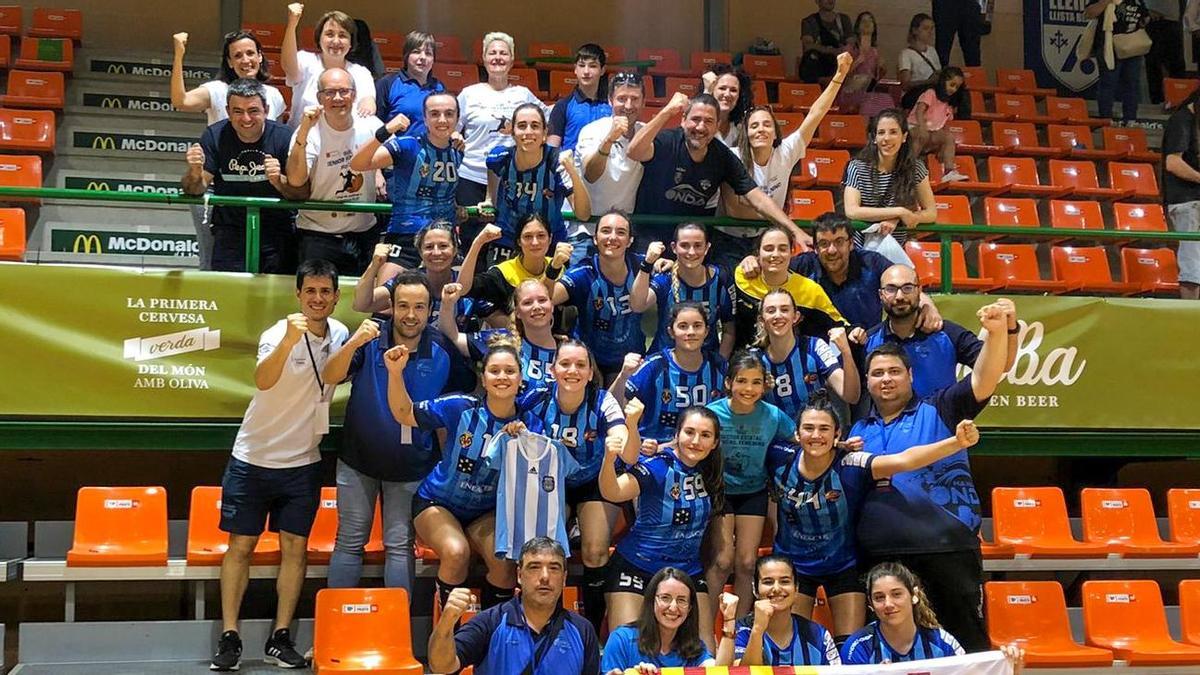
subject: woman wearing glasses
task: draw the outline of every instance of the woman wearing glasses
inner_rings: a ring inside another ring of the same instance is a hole
[[[664,567],[650,579],[645,590],[645,598],[638,618],[635,622],[619,626],[611,632],[603,651],[601,671],[607,675],[621,675],[625,669],[636,668],[644,675],[648,675],[663,667],[715,666],[715,661],[700,635],[696,585],[686,572],[674,567]]]

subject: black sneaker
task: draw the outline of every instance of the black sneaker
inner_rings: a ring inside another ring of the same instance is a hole
[[[304,668],[308,667],[308,660],[297,651],[291,638],[289,629],[277,629],[266,644],[264,650],[264,661],[268,664],[272,664],[282,668],[293,669]]]
[[[217,651],[210,664],[210,670],[214,671],[225,672],[237,671],[240,667],[240,658],[242,651],[242,642],[237,631],[231,630],[223,633],[219,638]]]

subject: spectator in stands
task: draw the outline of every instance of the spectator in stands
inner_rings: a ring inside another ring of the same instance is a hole
[[[886,343],[894,343],[902,347],[908,355],[912,369],[912,390],[918,399],[954,384],[958,365],[973,368],[982,351],[983,343],[975,334],[953,321],[941,320],[940,330],[929,326],[922,331],[922,314],[931,313],[936,314],[936,309],[921,292],[915,269],[904,265],[893,265],[881,275],[878,296],[882,303],[886,318],[868,331],[864,345],[867,354]],[[1016,357],[1018,334],[1010,331],[1007,338],[1005,373],[1011,368]],[[1015,314],[1011,301],[1001,298],[995,303],[1005,309],[1006,314]],[[927,326],[930,322],[926,316],[924,322]]]
[[[1122,125],[1136,121],[1140,92],[1140,82],[1144,50],[1140,54],[1123,57],[1117,51],[1115,36],[1133,34],[1144,28],[1149,21],[1150,13],[1143,0],[1093,0],[1084,8],[1084,16],[1097,21],[1093,52],[1100,70],[1097,92],[1098,116],[1103,119],[1112,119],[1114,100],[1119,96],[1122,108]]]
[[[718,663],[747,666],[764,665],[773,667],[825,665],[841,665],[840,657],[832,636],[822,625],[793,611],[797,598],[796,573],[791,560],[781,555],[769,554],[757,558],[754,565],[754,590],[752,611],[739,619],[734,611],[738,604],[737,596],[725,593],[719,602],[723,620],[722,638],[718,651]]]
[[[936,204],[925,164],[917,155],[910,140],[905,116],[900,110],[887,109],[874,118],[868,132],[868,143],[848,164],[845,172],[843,202],[844,212],[848,218],[877,224],[877,228],[869,230],[868,246],[876,247],[893,262],[903,264],[909,261],[901,247],[907,239],[907,230],[923,223],[933,223],[936,218]],[[889,235],[895,240],[888,247],[878,240]],[[862,234],[856,234],[856,243],[862,239]]]
[[[445,87],[431,72],[436,59],[436,40],[432,34],[420,31],[412,31],[407,35],[403,49],[402,68],[398,71],[385,75],[375,83],[377,115],[380,120],[389,121],[401,113],[410,124],[399,133],[407,136],[420,137],[426,130],[424,102],[430,94],[445,92]],[[458,125],[456,116],[454,126]]]
[[[957,35],[965,66],[972,67],[981,66],[981,53],[980,46],[988,4],[991,0],[932,0],[932,17],[938,27],[936,39],[936,50],[941,64],[948,64],[955,37]]]
[[[887,561],[898,561],[917,571],[927,582],[926,592],[945,613],[946,626],[972,651],[986,650],[989,642],[982,612],[982,562],[979,543],[980,505],[965,452],[957,453],[921,469],[895,475],[887,489],[877,489],[865,497],[857,532],[860,568]],[[865,450],[875,455],[891,455],[916,445],[936,442],[951,436],[959,421],[975,418],[983,411],[1002,376],[1007,359],[1008,335],[1019,330],[1012,305],[988,304],[977,311],[982,328],[986,330],[983,347],[970,376],[922,398],[913,393],[911,360],[900,345],[884,344],[869,354],[866,361],[867,385],[873,404],[870,415],[854,424],[849,435],[862,437]]]
[[[379,50],[372,37],[370,28],[366,21],[360,18],[354,18],[353,22],[355,26],[353,46],[347,56],[347,60],[351,63],[361,65],[369,71],[373,79],[382,78],[385,74],[385,65]]]
[[[486,162],[490,151],[498,145],[512,145],[511,116],[519,105],[530,103],[542,106],[541,101],[526,87],[510,83],[508,77],[515,60],[515,44],[512,36],[502,32],[490,32],[483,37],[481,56],[487,75],[487,81],[465,87],[458,95],[460,116],[459,127],[465,139],[465,155],[459,171],[456,199],[460,206],[473,207],[487,201],[488,194],[488,169]],[[484,225],[476,219],[460,226],[460,241],[469,244]]]
[[[844,52],[837,57],[837,72],[798,127],[784,138],[771,106],[765,104],[754,106],[747,115],[746,128],[737,148],[743,163],[759,188],[772,199],[781,210],[785,210],[791,174],[795,166],[804,156],[821,122],[830,109],[850,69],[852,58],[849,53]],[[755,239],[763,228],[718,226],[712,236],[718,252],[714,260],[726,268],[731,268],[749,254]],[[723,212],[727,215],[743,219],[757,219],[757,214],[744,199],[735,196],[726,183],[721,187]]]
[[[910,111],[908,121],[913,151],[918,158],[930,153],[936,153],[944,169],[942,182],[954,182],[967,180],[968,176],[957,170],[956,153],[956,137],[945,125],[953,120],[970,116],[969,97],[965,84],[965,77],[961,69],[948,65],[940,71],[934,85],[923,91]]]
[[[718,116],[716,138],[730,148],[736,150],[744,133],[744,126],[748,112],[754,104],[751,78],[743,71],[722,63],[718,63],[702,76],[703,92],[712,96],[718,101]]]
[[[411,593],[414,576],[412,502],[420,481],[431,471],[437,460],[434,435],[426,429],[404,427],[394,420],[387,403],[388,374],[383,354],[393,346],[404,344],[412,355],[403,371],[409,393],[417,401],[430,400],[452,392],[472,391],[475,377],[454,347],[429,321],[433,297],[429,283],[420,272],[402,272],[392,287],[392,318],[379,324],[369,317],[325,365],[322,380],[334,384],[349,381],[353,383],[344,421],[344,440],[337,463],[338,527],[334,551],[329,564],[329,587],[356,587],[360,583],[364,548],[368,540],[378,499],[381,506],[385,552],[384,581],[387,587],[403,587]]]
[[[397,112],[384,127],[359,147],[350,168],[358,171],[391,169],[389,193],[393,208],[383,241],[391,245],[388,262],[381,271],[382,279],[391,278],[400,268],[415,269],[420,265],[421,252],[414,239],[415,235],[432,222],[440,221],[457,222],[458,214],[454,198],[458,183],[458,168],[463,159],[463,152],[454,145],[452,137],[459,118],[458,100],[446,92],[436,92],[422,98],[422,133],[415,135],[406,134],[412,123],[404,112]]]
[[[303,3],[292,3],[287,6],[288,16],[281,48],[280,61],[286,76],[287,84],[293,88],[292,108],[289,123],[294,127],[298,125],[303,111],[318,103],[318,78],[327,68],[342,68],[351,74],[359,94],[355,111],[360,117],[374,115],[376,111],[374,81],[368,69],[347,59],[355,44],[357,28],[354,20],[343,12],[336,10],[325,13],[318,19],[314,33],[314,40],[318,47],[318,52],[299,51],[297,44],[297,31],[304,7]]]
[[[691,99],[677,91],[669,103],[652,120],[637,131],[629,145],[628,157],[643,164],[644,174],[638,190],[635,211],[638,215],[710,216],[715,214],[715,205],[710,205],[722,183],[728,183],[734,193],[745,198],[760,216],[788,230],[803,243],[812,239],[794,224],[772,199],[756,186],[745,167],[731,150],[721,143],[714,144],[720,105],[712,96],[702,93]],[[635,248],[641,253],[651,241],[670,241],[673,225],[640,225],[635,233]],[[680,128],[663,131],[668,121],[682,113],[684,122]]]
[[[263,197],[303,200],[309,195],[307,186],[292,188],[281,170],[288,160],[292,134],[287,127],[267,118],[267,98],[262,84],[255,79],[242,78],[228,85],[227,118],[208,126],[197,143],[190,146],[186,154],[188,169],[181,181],[184,194],[200,196],[210,189],[214,194],[226,196]],[[291,273],[295,265],[294,212],[281,209],[262,209],[260,232],[260,271],[268,273]],[[245,271],[246,225],[245,209],[240,207],[214,207],[211,216],[211,229],[213,237],[213,269],[220,271]]]
[[[1179,232],[1200,232],[1200,157],[1197,152],[1197,146],[1200,141],[1200,116],[1197,109],[1200,95],[1194,94],[1171,115],[1164,130],[1162,150],[1163,156],[1163,196],[1173,228]],[[1178,252],[1180,294],[1183,299],[1200,299],[1200,241],[1179,241]]]
[[[648,675],[664,667],[699,667],[716,665],[716,661],[700,635],[698,595],[695,582],[685,571],[669,566],[660,570],[650,578],[645,591],[646,601],[642,605],[636,621],[615,627],[610,633],[603,652],[601,672],[607,675],[621,675],[628,669],[635,669]]]
[[[1150,19],[1146,27],[1147,32],[1152,40],[1152,46],[1145,59],[1147,81],[1150,102],[1156,105],[1164,103],[1163,78],[1184,78],[1186,69],[1183,47],[1183,27],[1181,21],[1181,9],[1184,3],[1179,0],[1145,0],[1150,13]]]
[[[473,665],[489,675],[598,675],[600,668],[599,641],[591,624],[577,613],[562,608],[560,600],[567,576],[566,553],[560,544],[548,537],[536,537],[522,545],[518,565],[518,576],[521,592],[518,597],[479,613],[455,632],[455,626],[460,618],[476,600],[468,588],[456,588],[451,592],[428,642],[429,666],[433,672],[452,673]]]
[[[550,113],[547,144],[551,146],[571,150],[576,148],[580,130],[590,122],[612,115],[612,108],[606,99],[601,97],[600,88],[604,81],[607,58],[604,50],[599,44],[587,43],[579,47],[575,56],[574,75],[578,81],[571,95],[555,103]]]
[[[836,56],[855,44],[856,34],[848,15],[836,11],[836,0],[816,0],[818,11],[805,17],[801,23],[801,36],[803,52],[800,59],[799,74],[801,81],[815,84],[824,78],[832,77],[837,69]]]
[[[878,50],[878,29],[876,20],[872,12],[861,12],[857,17],[854,24],[855,41],[846,50],[853,58],[850,71],[847,75],[836,102],[839,107],[858,108],[866,92],[874,86],[876,78],[886,71],[885,64]]]
[[[643,76],[637,73],[621,72],[608,77],[608,101],[612,115],[592,121],[580,130],[575,151],[588,192],[593,213],[605,213],[613,209],[633,214],[638,187],[643,173],[642,163],[628,159],[627,149],[635,133],[643,124],[639,119],[644,103]],[[574,248],[571,264],[576,264],[593,254],[590,233],[586,229],[569,234],[568,241]]]
[[[924,87],[933,83],[942,67],[942,62],[934,46],[935,22],[928,14],[918,13],[912,17],[908,32],[907,45],[898,56],[897,75],[905,95],[901,105],[906,109],[911,108],[916,97]],[[974,0],[961,0],[968,3]]]
[[[293,148],[286,167],[289,184],[294,188],[308,187],[312,200],[354,203],[374,202],[376,181],[380,178],[373,167],[363,171],[354,170],[352,159],[357,149],[374,138],[383,126],[376,117],[356,117],[353,110],[356,98],[355,84],[350,74],[342,68],[328,68],[318,78],[318,104],[305,110],[293,137]],[[319,257],[333,262],[341,274],[358,276],[365,267],[379,237],[373,213],[300,210],[297,219],[298,257],[300,261]]]
[[[278,89],[264,83],[269,79],[267,59],[258,40],[251,31],[242,30],[228,33],[224,38],[224,55],[218,77],[189,91],[185,89],[183,63],[189,33],[183,32],[173,35],[174,53],[171,80],[171,103],[175,109],[185,112],[205,112],[210,125],[228,117],[226,101],[229,83],[241,78],[252,78],[262,82],[267,98],[267,119],[276,120],[286,111],[284,100]],[[199,270],[212,270],[212,255],[213,243],[208,208],[202,205],[194,205],[191,209],[199,250]]]
[[[221,569],[222,634],[210,669],[220,671],[238,670],[242,646],[238,628],[240,606],[247,584],[253,551],[264,528],[278,532],[282,557],[277,584],[278,603],[271,637],[264,648],[266,662],[289,668],[307,667],[306,659],[295,649],[289,628],[305,577],[307,539],[318,509],[321,480],[319,442],[328,431],[330,402],[335,388],[320,376],[331,355],[347,340],[347,327],[331,317],[339,298],[337,271],[328,261],[314,260],[302,264],[295,275],[299,310],[278,321],[260,336],[254,379],[256,390],[241,424],[222,481],[220,529],[230,534]]]

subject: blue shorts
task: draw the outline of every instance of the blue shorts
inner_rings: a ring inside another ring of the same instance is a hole
[[[273,469],[255,466],[231,457],[222,480],[220,529],[231,534],[247,536],[259,536],[266,528],[273,532],[285,532],[303,537],[309,536],[319,505],[320,493],[320,462],[297,468]]]

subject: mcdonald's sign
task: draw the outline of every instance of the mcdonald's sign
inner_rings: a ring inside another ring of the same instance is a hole
[[[75,237],[71,252],[76,253],[92,254],[94,245],[94,253],[103,254],[100,237],[95,234],[80,234]]]
[[[116,150],[116,140],[111,136],[103,136],[97,135],[92,139],[91,146],[92,149],[107,150]]]
[[[106,72],[110,74],[126,74],[126,68],[124,64],[120,63],[108,63]]]
[[[116,97],[104,97],[101,102],[101,108],[123,108],[123,103],[121,99]]]
[[[85,189],[91,191],[110,191],[109,183],[102,181],[89,181]]]

